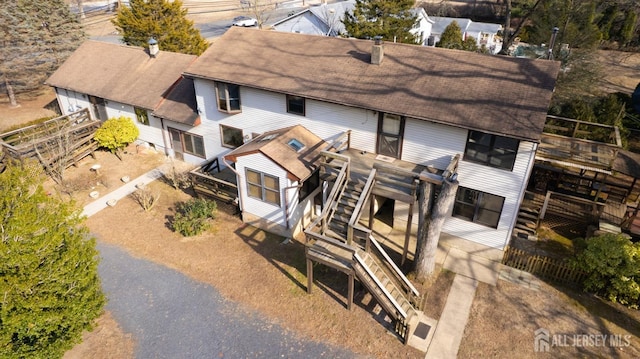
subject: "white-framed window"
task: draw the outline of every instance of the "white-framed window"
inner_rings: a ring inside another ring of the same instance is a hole
[[[452,216],[463,219],[494,228],[497,228],[503,207],[505,198],[503,197],[464,187],[459,187],[456,196]]]
[[[240,86],[235,84],[225,83],[221,82],[217,82],[216,87],[217,105],[219,111],[230,113],[234,113],[241,112],[240,93]]]
[[[220,125],[221,136],[222,146],[229,148],[236,148],[244,144],[243,134],[243,130],[229,126],[224,125]]]
[[[247,188],[249,196],[274,205],[279,206],[281,205],[280,196],[279,178],[275,176],[270,175],[247,168],[246,171]]]
[[[141,108],[135,107],[134,108],[134,112],[135,112],[138,123],[140,123],[144,125],[149,125],[148,113],[147,110]]]
[[[199,157],[206,158],[203,137],[201,136],[186,132],[172,128],[168,128],[171,138],[174,150],[178,152],[187,153]]]

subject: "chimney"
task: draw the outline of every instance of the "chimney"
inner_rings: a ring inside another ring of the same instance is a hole
[[[149,53],[152,58],[155,58],[159,52],[159,48],[157,40],[153,39],[155,38],[150,38],[148,42],[149,48]]]
[[[380,65],[383,59],[383,55],[384,55],[383,51],[382,38],[381,36],[375,36],[374,39],[374,43],[372,47],[371,58],[371,63],[373,64]]]

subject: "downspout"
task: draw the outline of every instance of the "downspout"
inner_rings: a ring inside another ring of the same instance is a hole
[[[240,179],[242,177],[239,172],[230,165],[226,160],[224,156],[222,156],[222,162],[231,170],[236,174],[238,181],[237,179],[238,201],[238,205],[240,212],[242,212],[241,189],[242,185],[239,185]]]
[[[167,140],[165,131],[164,120],[162,117],[159,117],[161,124],[161,130],[164,146],[164,151],[166,156],[169,156],[168,150],[169,148],[169,144]]]

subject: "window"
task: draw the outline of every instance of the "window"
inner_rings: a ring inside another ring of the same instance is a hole
[[[515,139],[489,134],[477,131],[469,131],[467,146],[465,150],[464,159],[469,161],[483,164],[488,166],[511,170],[513,169],[514,164],[516,157],[519,144],[519,141]]]
[[[277,177],[269,175],[256,171],[250,169],[246,169],[246,174],[248,193],[250,197],[256,198],[268,203],[280,206],[280,201],[279,180]]]
[[[504,202],[504,197],[502,197],[479,191],[463,187],[459,187],[456,197],[453,210],[453,216],[465,219],[472,222],[488,226],[493,228],[497,228]]]
[[[232,148],[236,148],[244,144],[243,133],[241,129],[234,128],[229,126],[220,125],[222,144],[222,146]]]
[[[134,112],[135,110],[136,117],[139,123],[143,124],[148,126],[149,124],[148,113],[145,109],[134,107]]]
[[[305,149],[305,145],[298,140],[294,138],[294,139],[289,140],[287,144],[296,152],[300,152],[304,147]]]
[[[174,151],[186,153],[200,157],[205,158],[205,153],[203,137],[171,128],[168,128],[172,142]]]
[[[288,95],[286,96],[287,100],[287,112],[290,113],[305,116],[305,99],[306,98],[298,96]]]
[[[218,109],[225,112],[232,113],[241,111],[240,102],[240,89],[239,85],[218,82],[216,85],[216,92],[218,103]]]

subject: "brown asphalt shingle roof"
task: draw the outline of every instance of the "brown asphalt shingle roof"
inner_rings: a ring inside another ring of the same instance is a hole
[[[254,153],[261,153],[283,168],[297,180],[304,180],[311,175],[317,167],[317,161],[322,150],[326,148],[327,143],[301,125],[289,127],[267,132],[228,153],[225,157],[237,163],[237,157]],[[305,146],[298,153],[288,144],[294,138]]]
[[[469,52],[412,45],[384,43],[384,58],[381,65],[370,64],[371,41],[317,36],[252,29],[231,28],[211,45],[185,72],[185,76],[221,81],[346,105],[386,112],[523,139],[539,141],[559,68],[559,63],[546,60],[535,60],[478,54]]]
[[[151,58],[143,48],[86,40],[45,83],[51,86],[71,90],[151,110],[155,109],[165,94],[181,77],[182,72],[195,60],[197,56],[161,51],[156,58]]]
[[[197,111],[196,97],[193,79],[187,78],[181,78],[177,84],[164,96],[162,101],[153,113],[154,116],[167,119],[192,126],[197,126],[200,122],[200,117]]]

